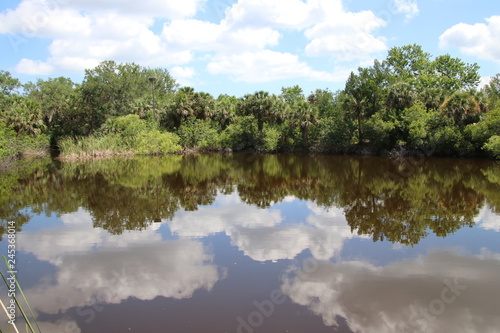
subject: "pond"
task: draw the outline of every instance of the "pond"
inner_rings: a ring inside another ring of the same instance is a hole
[[[1,254],[7,255],[10,225],[15,225],[16,275],[43,332],[364,332],[500,332],[500,163],[486,160],[361,157],[238,153],[113,159],[71,163],[46,160],[26,161],[0,175]],[[7,288],[2,286],[0,297],[8,305]],[[3,312],[0,330],[8,330]],[[19,312],[15,319],[21,323]]]

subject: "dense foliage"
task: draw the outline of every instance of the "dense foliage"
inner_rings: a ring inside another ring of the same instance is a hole
[[[6,71],[0,71],[0,154],[12,154],[13,138],[28,137],[36,138],[44,133],[62,148],[63,154],[94,155],[103,151],[114,154],[131,153],[147,154],[172,152],[184,149],[217,150],[221,149],[268,151],[307,151],[343,153],[372,153],[465,156],[482,154],[498,158],[500,154],[500,73],[481,89],[477,88],[480,80],[478,64],[469,64],[445,54],[434,58],[417,45],[391,48],[386,58],[350,74],[343,90],[335,92],[319,89],[306,96],[299,86],[284,87],[278,96],[261,90],[241,97],[221,95],[217,98],[189,87],[180,88],[166,69],[143,67],[133,63],[118,64],[113,61],[104,61],[95,68],[86,70],[83,82],[77,85],[69,79],[61,77],[22,85]],[[122,123],[129,127],[118,134],[111,126]]]

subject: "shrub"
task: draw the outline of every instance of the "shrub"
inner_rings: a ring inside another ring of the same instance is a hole
[[[212,125],[209,121],[198,119],[191,117],[185,122],[181,125],[178,131],[178,134],[180,138],[180,144],[185,147],[196,148],[204,150],[216,150],[221,148],[219,135],[216,129]]]
[[[178,144],[180,139],[179,136],[173,133],[165,132],[161,132],[157,130],[153,130],[149,131],[144,131],[139,134],[137,140],[134,150],[137,154],[167,154],[177,152],[183,149]]]
[[[227,148],[232,148],[235,150],[242,150],[246,148],[255,147],[257,140],[257,125],[254,116],[241,116],[239,117],[235,117],[234,122],[227,127],[221,134],[220,139],[220,143],[222,147]]]
[[[279,130],[275,128],[269,126],[265,126],[263,132],[262,145],[261,150],[268,152],[272,152],[277,150],[281,134]]]
[[[483,149],[487,151],[493,155],[496,159],[500,159],[500,135],[495,135],[491,137],[490,137],[487,142],[484,146]]]
[[[352,123],[339,117],[330,117],[322,119],[318,127],[318,136],[314,143],[314,149],[320,151],[344,152],[350,149],[352,145],[351,142],[354,136],[355,128]]]

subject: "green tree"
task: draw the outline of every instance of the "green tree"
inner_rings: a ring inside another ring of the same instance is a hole
[[[493,109],[497,107],[500,107],[500,74],[496,74],[495,76],[490,79],[490,81],[483,89],[488,99],[488,103],[490,108]]]
[[[82,105],[89,114],[88,121],[90,125],[90,130],[95,131],[104,123],[107,118],[126,115],[134,111],[132,107],[134,101],[145,96],[152,96],[153,89],[155,93],[155,99],[161,100],[165,99],[174,92],[177,86],[166,69],[153,69],[145,68],[134,63],[130,63],[118,64],[113,61],[108,60],[101,62],[96,68],[85,70],[85,77],[81,86],[80,92],[82,97]],[[151,87],[150,77],[155,77],[154,88]]]
[[[481,77],[479,73],[479,67],[476,63],[472,64],[468,64],[458,58],[454,58],[447,54],[435,58],[430,67],[430,75],[428,78],[427,86],[439,87],[449,92],[454,92],[460,90],[467,90],[476,88],[479,83]]]
[[[7,111],[6,116],[7,123],[14,128],[18,136],[23,134],[34,135],[38,135],[44,132],[47,128],[44,123],[42,109],[39,103],[29,98],[17,97]]]
[[[484,104],[480,103],[479,98],[472,91],[456,91],[451,96],[446,99],[440,107],[441,115],[446,116],[454,120],[456,126],[461,126],[475,122],[479,120],[479,114],[484,111]]]
[[[41,107],[44,122],[49,130],[56,126],[57,126],[59,132],[64,127],[64,123],[67,119],[76,97],[77,91],[76,86],[71,79],[62,77],[50,78],[46,80],[38,79],[36,83],[25,86],[27,92],[27,96],[37,102]],[[68,134],[68,133],[55,133],[58,134]]]
[[[358,134],[358,144],[363,144],[363,130],[362,130],[364,122],[373,115],[381,110],[385,96],[385,92],[383,88],[384,77],[381,72],[373,68],[358,68],[358,74],[351,73],[345,85],[344,94],[345,98],[343,104],[348,116],[349,116],[357,122]]]
[[[236,116],[236,112],[238,107],[238,100],[236,97],[222,94],[216,99],[212,118],[216,123],[220,124],[222,131],[233,122]]]
[[[262,138],[264,123],[267,122],[272,122],[276,118],[275,109],[273,108],[274,100],[268,92],[263,91],[259,91],[252,94],[248,94],[243,97],[240,101],[239,111],[241,115],[251,115],[256,118],[257,124],[257,128]]]

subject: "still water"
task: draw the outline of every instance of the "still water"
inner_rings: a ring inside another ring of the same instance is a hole
[[[298,333],[345,332],[500,332],[500,164],[492,161],[452,159],[420,159],[392,160],[388,158],[292,155],[258,155],[246,154],[174,156],[101,160],[82,163],[63,163],[46,160],[26,161],[0,175],[1,254],[6,254],[8,222],[16,223],[16,262],[17,276],[43,332],[294,332]],[[7,287],[1,286],[0,297],[7,304]],[[7,331],[6,316],[2,313],[0,330]]]

